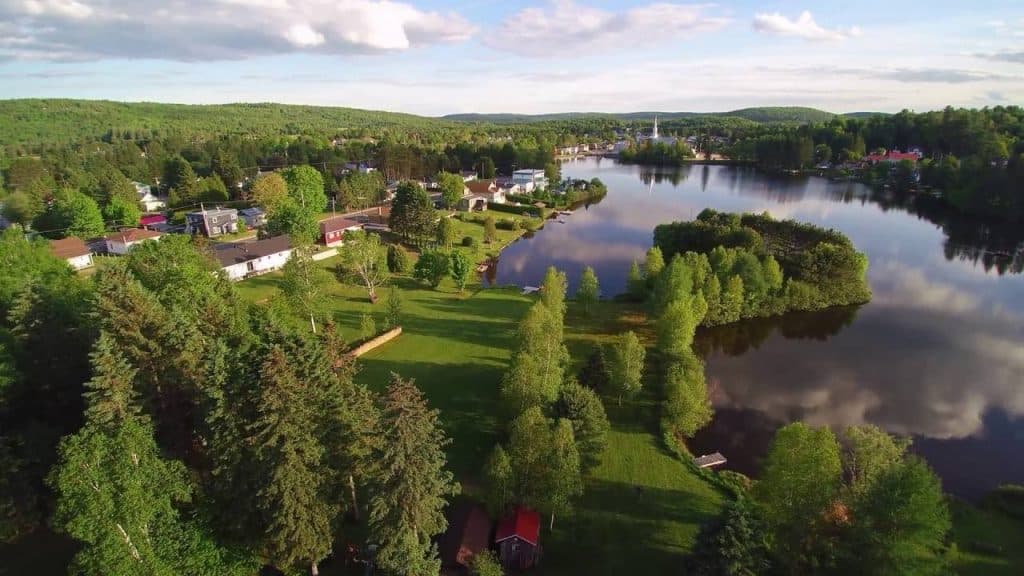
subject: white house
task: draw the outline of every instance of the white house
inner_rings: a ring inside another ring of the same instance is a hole
[[[153,230],[136,228],[130,228],[109,235],[105,237],[106,251],[110,254],[123,255],[127,254],[132,247],[140,243],[151,240],[157,240],[163,235]]]
[[[488,204],[506,204],[505,190],[499,187],[494,180],[476,180],[465,183],[464,196],[468,195],[486,198]]]
[[[59,258],[66,260],[73,269],[77,271],[93,266],[92,252],[85,243],[81,239],[74,237],[69,237],[59,240],[50,240],[50,247],[53,254]]]
[[[151,212],[162,209],[166,207],[166,203],[153,194],[150,186],[137,182],[132,182],[136,190],[139,203],[143,206],[146,212]]]
[[[517,184],[527,193],[534,191],[535,189],[546,188],[548,184],[544,174],[544,170],[534,169],[522,169],[513,172],[513,183]]]
[[[283,235],[267,239],[251,242],[242,242],[225,245],[217,249],[215,255],[230,280],[238,280],[270,272],[282,268],[289,258],[292,252],[289,235]]]

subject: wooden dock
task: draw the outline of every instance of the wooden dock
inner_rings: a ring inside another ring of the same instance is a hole
[[[723,465],[728,461],[719,451],[711,454],[701,456],[693,459],[694,463],[700,468],[710,468]]]

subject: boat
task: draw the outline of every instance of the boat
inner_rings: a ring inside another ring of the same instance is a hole
[[[570,216],[574,214],[575,213],[571,210],[559,210],[561,211],[557,211],[557,214],[564,216]]]
[[[563,219],[559,218],[557,221],[562,224],[564,224],[567,222]]]

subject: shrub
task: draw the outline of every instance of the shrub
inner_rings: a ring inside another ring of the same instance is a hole
[[[387,251],[387,265],[390,272],[398,274],[404,274],[409,272],[410,268],[410,260],[407,252],[399,244],[389,244]]]
[[[476,246],[476,242],[474,238],[470,236],[465,236],[462,240],[462,246],[472,248]]]
[[[518,223],[516,220],[508,218],[503,218],[496,223],[496,228],[504,230],[508,230],[513,231],[518,229]]]

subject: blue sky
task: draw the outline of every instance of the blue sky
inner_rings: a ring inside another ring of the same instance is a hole
[[[459,112],[668,111],[717,111],[760,105],[809,105],[837,112],[912,109],[1024,103],[1024,2],[1000,0],[909,2],[752,2],[692,3],[653,1],[559,0],[504,1],[488,0],[209,0],[0,0],[0,98],[66,97],[201,103],[268,101],[361,107],[434,115]]]

